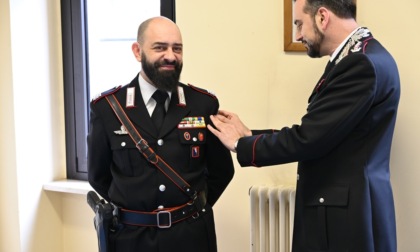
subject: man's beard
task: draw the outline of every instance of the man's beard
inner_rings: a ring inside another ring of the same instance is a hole
[[[322,43],[324,39],[324,36],[317,27],[314,20],[314,25],[315,37],[314,41],[307,41],[306,39],[307,49],[307,53],[309,57],[314,58],[320,58],[321,56],[320,48]]]
[[[153,63],[148,61],[146,55],[142,51],[142,59],[141,63],[142,65],[142,69],[146,75],[152,83],[158,89],[166,91],[174,91],[177,87],[182,69],[182,64],[177,61],[170,62],[166,60],[162,62],[157,61]],[[163,65],[175,65],[175,69],[172,71],[160,71],[159,68]]]

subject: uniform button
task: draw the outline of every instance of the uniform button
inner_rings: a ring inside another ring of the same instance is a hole
[[[159,139],[157,142],[158,145],[161,146],[165,143],[164,142],[162,139]]]
[[[324,201],[324,198],[320,198],[319,201],[320,203],[324,203],[325,199]]]
[[[193,137],[193,141],[196,142],[197,140],[197,138],[195,137]]]
[[[163,209],[165,207],[163,205],[159,205],[158,208],[159,209]]]
[[[125,141],[124,143],[123,141],[121,144],[122,147],[125,147],[126,145]]]
[[[159,186],[159,190],[162,192],[164,192],[166,190],[166,186],[162,184],[162,185]]]

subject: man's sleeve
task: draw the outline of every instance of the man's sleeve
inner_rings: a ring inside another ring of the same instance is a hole
[[[101,118],[95,110],[95,106],[91,104],[90,122],[89,133],[87,138],[88,148],[88,180],[91,186],[105,199],[109,201],[108,191],[112,178],[110,167],[112,160],[112,154],[108,139],[106,135],[105,126]]]

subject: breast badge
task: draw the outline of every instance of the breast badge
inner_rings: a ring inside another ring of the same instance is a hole
[[[128,132],[124,126],[123,124],[120,128],[120,130],[118,130],[114,131],[115,134],[120,135],[127,135],[128,133]]]

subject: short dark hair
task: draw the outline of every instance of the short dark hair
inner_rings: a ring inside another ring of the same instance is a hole
[[[328,9],[334,13],[337,16],[341,18],[351,18],[356,19],[356,5],[355,0],[306,0],[306,3],[304,9],[304,13],[308,13],[312,16],[314,16],[320,7],[324,7]]]

